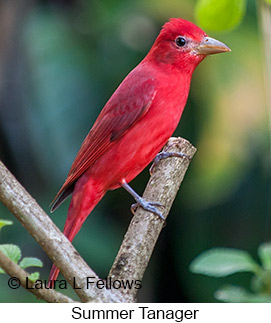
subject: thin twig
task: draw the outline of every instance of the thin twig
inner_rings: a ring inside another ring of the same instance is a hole
[[[156,215],[145,211],[142,208],[138,208],[131,222],[113,265],[108,275],[113,280],[142,280],[144,273],[146,269],[153,250],[159,235],[164,225],[164,221]],[[181,138],[170,138],[164,149],[171,152],[179,152],[184,153],[190,158],[171,157],[161,161],[155,168],[143,195],[144,199],[161,203],[164,207],[161,209],[164,217],[166,218],[180,186],[191,159],[196,152],[196,148],[192,146],[189,142]],[[127,301],[134,302],[138,289],[134,288],[121,290]]]
[[[88,266],[65,236],[55,225],[47,214],[43,211],[39,205],[29,194],[8,170],[0,160],[0,200],[17,218],[26,229],[36,240],[60,270],[68,282],[74,287],[74,285],[77,287],[76,292],[82,301],[109,302],[118,302],[122,301],[118,297],[107,290],[95,288],[93,285],[87,285],[87,277],[91,277],[95,280],[99,279],[95,272]]]
[[[24,287],[28,291],[34,294],[37,298],[53,303],[71,303],[76,302],[68,297],[58,292],[53,289],[45,289],[35,288],[35,284],[27,278],[30,275],[20,267],[14,262],[10,259],[0,250],[0,266],[13,280],[9,280],[11,285],[14,289],[20,286]]]

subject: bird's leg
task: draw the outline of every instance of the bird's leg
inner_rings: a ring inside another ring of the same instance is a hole
[[[151,202],[147,201],[141,197],[127,184],[125,180],[122,181],[122,186],[127,192],[131,194],[137,203],[136,203],[131,206],[131,210],[133,214],[138,206],[140,206],[145,210],[153,213],[157,215],[163,220],[165,220],[164,216],[162,214],[155,206],[164,206],[160,203],[156,202]]]
[[[153,170],[162,159],[165,159],[169,157],[173,157],[186,158],[190,160],[192,158],[184,153],[178,152],[173,152],[167,151],[176,143],[173,143],[173,144],[167,147],[167,149],[157,154],[153,161],[153,163],[150,168],[149,171],[150,175],[152,175]]]

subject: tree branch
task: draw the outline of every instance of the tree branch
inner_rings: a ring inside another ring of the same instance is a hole
[[[157,215],[147,212],[141,208],[138,208],[131,222],[117,256],[109,273],[109,277],[113,279],[134,280],[142,280],[153,250],[159,235],[165,223]],[[189,142],[181,138],[171,138],[163,150],[174,152],[181,152],[186,154],[189,158],[184,158],[174,157],[163,160],[156,166],[143,195],[144,199],[161,203],[164,206],[162,210],[163,216],[167,217],[176,195],[183,180],[185,173],[196,150]],[[134,288],[130,289],[123,289],[122,292],[127,301],[135,301],[137,289]]]
[[[53,289],[37,289],[33,287],[34,283],[29,280],[26,283],[26,278],[30,275],[20,267],[14,262],[10,259],[0,250],[0,267],[11,277],[16,278],[16,284],[23,286],[27,290],[32,293],[39,298],[44,300],[48,302],[57,303],[71,303],[75,302],[75,301],[64,295],[58,292]]]
[[[73,278],[76,277],[76,286],[82,289],[74,289],[83,302],[89,301],[102,302],[128,302],[135,301],[137,289],[115,290],[100,289],[93,287],[88,289],[86,282],[87,277],[93,277],[93,281],[100,279],[96,274],[84,261],[72,245],[63,234],[54,224],[48,215],[42,210],[38,204],[28,193],[0,161],[0,199],[17,218],[28,231],[36,240],[60,270],[69,283],[73,286],[74,284]],[[146,269],[154,247],[164,223],[158,216],[138,208],[131,222],[118,254],[110,271],[109,276],[115,279],[141,280]],[[146,200],[158,202],[164,205],[163,212],[164,217],[166,218],[191,160],[196,150],[189,142],[181,138],[171,138],[164,149],[174,152],[182,152],[191,158],[169,158],[161,161],[155,168],[143,196]],[[5,268],[1,266],[5,271],[11,275],[8,267]]]
[[[35,239],[61,271],[71,286],[74,286],[74,277],[76,277],[76,287],[81,289],[74,289],[82,301],[109,302],[120,302],[121,300],[107,290],[100,289],[90,286],[88,289],[86,282],[87,277],[93,277],[98,280],[99,279],[95,272],[88,266],[65,236],[55,225],[47,214],[43,211],[39,205],[28,193],[8,170],[0,160],[0,200],[16,217],[26,229]]]

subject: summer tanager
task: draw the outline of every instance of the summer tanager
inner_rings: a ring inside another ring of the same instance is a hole
[[[151,162],[168,140],[173,133],[178,124],[188,97],[192,74],[197,65],[208,55],[231,51],[225,44],[207,36],[205,32],[191,22],[175,17],[165,24],[146,57],[125,78],[113,94],[104,107],[84,141],[72,165],[65,182],[53,201],[51,211],[54,211],[71,193],[72,196],[64,229],[64,235],[71,241],[79,231],[86,218],[108,190],[124,187],[144,209],[157,214],[163,218],[155,203],[146,201],[136,194],[128,184],[133,179]],[[60,272],[54,264],[51,271],[49,279],[54,281]]]

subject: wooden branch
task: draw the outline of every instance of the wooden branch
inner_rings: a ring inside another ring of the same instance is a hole
[[[137,289],[109,290],[87,286],[87,277],[93,277],[93,281],[100,279],[91,268],[90,269],[72,245],[35,201],[0,161],[0,199],[17,218],[28,231],[36,240],[61,271],[68,282],[74,287],[74,277],[76,277],[76,292],[82,301],[109,302],[135,302]],[[131,222],[120,249],[109,274],[112,279],[142,280],[144,274],[156,242],[164,223],[158,216],[138,208]],[[172,157],[161,161],[155,168],[143,196],[147,200],[161,203],[164,206],[162,210],[163,216],[166,218],[191,160],[196,150],[188,141],[180,138],[171,138],[164,150],[185,153],[189,158]],[[5,267],[10,275],[9,269]]]
[[[39,205],[28,193],[8,170],[0,160],[0,200],[17,218],[26,229],[36,240],[60,270],[68,282],[73,286],[81,289],[74,289],[83,302],[87,301],[104,302],[121,302],[121,298],[119,298],[108,290],[95,288],[95,286],[87,286],[87,277],[91,277],[95,280],[99,279],[95,272],[88,266],[65,236],[55,225],[47,214],[43,211]],[[74,276],[76,279],[74,283]]]
[[[68,297],[58,292],[53,289],[40,289],[34,288],[34,283],[26,278],[30,275],[21,268],[14,262],[10,259],[0,250],[0,266],[13,280],[9,280],[11,287],[15,283],[15,288],[21,286],[25,288],[28,291],[34,294],[37,298],[42,299],[48,302],[57,303],[71,303],[76,302]]]
[[[156,215],[145,211],[141,208],[138,208],[131,222],[122,244],[108,276],[113,280],[123,279],[124,280],[142,280],[153,250],[161,230],[164,225],[164,221]],[[143,195],[144,199],[161,203],[164,207],[161,209],[164,217],[166,218],[184,177],[185,173],[196,150],[189,142],[181,138],[170,138],[164,149],[171,152],[181,152],[186,154],[190,158],[171,157],[161,161],[155,168]],[[136,297],[137,289],[133,288],[131,289],[123,289],[122,292],[127,301],[134,302]]]

